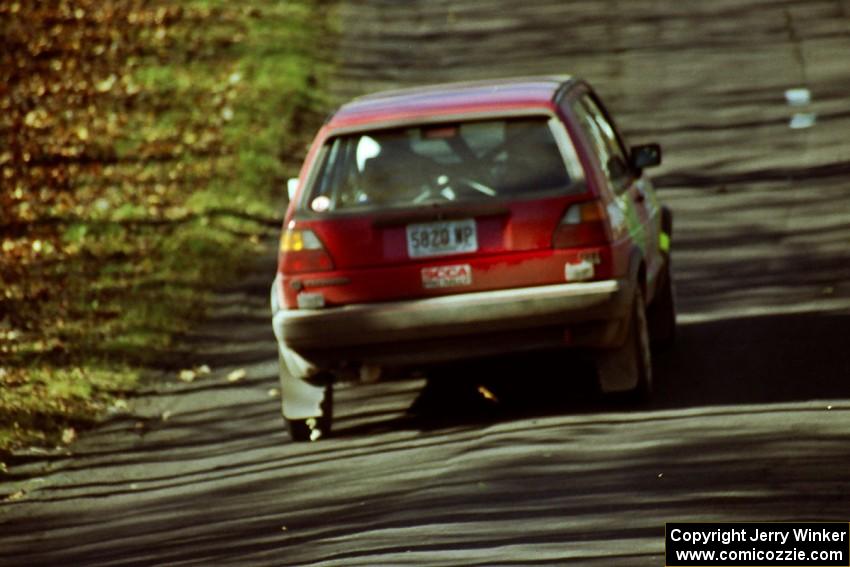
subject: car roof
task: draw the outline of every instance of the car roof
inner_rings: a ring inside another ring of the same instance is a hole
[[[438,117],[504,111],[538,109],[551,110],[556,93],[567,83],[576,82],[573,78],[567,75],[544,76],[441,84],[379,92],[357,98],[343,105],[326,123],[330,130],[375,126],[395,122],[406,122]]]

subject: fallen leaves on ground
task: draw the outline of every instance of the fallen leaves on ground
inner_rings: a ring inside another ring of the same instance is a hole
[[[190,383],[194,381],[197,376],[197,371],[190,369],[184,369],[179,372],[178,377],[179,380],[186,383]]]
[[[61,436],[62,441],[65,445],[69,445],[74,442],[77,438],[77,431],[73,428],[65,428],[62,433],[62,438]]]
[[[489,401],[494,403],[498,403],[499,401],[498,397],[490,390],[486,387],[480,384],[477,389],[478,393],[485,399]]]
[[[244,368],[240,368],[232,371],[226,377],[227,381],[232,383],[237,382],[243,380],[247,376],[247,372]]]
[[[10,502],[16,501],[24,499],[27,495],[26,491],[22,490],[19,490],[9,495],[4,498],[5,501]]]
[[[183,369],[178,374],[178,379],[183,382],[190,383],[200,377],[208,375],[211,373],[211,369],[208,365],[204,364],[190,369]]]
[[[110,405],[108,409],[108,413],[115,415],[127,413],[129,412],[129,406],[128,402],[124,399],[118,398]]]
[[[41,2],[0,1],[3,47],[0,51],[0,325],[0,451],[30,443],[55,445],[68,425],[82,426],[110,409],[113,392],[132,385],[137,369],[154,361],[197,314],[207,285],[223,280],[236,261],[257,249],[283,193],[279,181],[287,176],[278,157],[294,148],[302,152],[304,139],[284,136],[282,119],[304,121],[316,82],[302,62],[314,60],[304,47],[320,19],[310,0],[281,3],[252,2],[247,5],[217,0],[173,4],[155,0],[46,0]],[[192,370],[196,377],[210,373],[202,366]],[[111,381],[97,377],[112,371]]]

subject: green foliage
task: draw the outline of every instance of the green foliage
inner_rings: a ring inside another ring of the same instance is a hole
[[[0,211],[0,453],[31,443],[52,444],[68,438],[67,429],[90,424],[169,349],[174,337],[197,321],[212,286],[235,276],[274,228],[285,203],[284,178],[295,173],[292,160],[284,162],[280,157],[301,150],[323,103],[315,90],[323,71],[319,38],[323,37],[323,17],[313,0],[282,3],[193,0],[181,4],[109,0],[77,0],[72,3],[2,3],[0,21],[8,39],[0,58],[0,104],[4,110],[1,127],[15,134],[0,154]]]

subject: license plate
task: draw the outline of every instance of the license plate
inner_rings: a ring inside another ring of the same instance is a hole
[[[407,244],[409,258],[417,258],[474,252],[478,249],[476,226],[474,219],[447,221],[413,224],[407,226]]]
[[[462,265],[442,266],[426,267],[421,270],[423,288],[427,289],[436,289],[463,286],[468,286],[472,284],[472,270],[469,264]]]

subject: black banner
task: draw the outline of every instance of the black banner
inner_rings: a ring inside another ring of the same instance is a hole
[[[740,567],[774,567],[778,566],[817,567],[850,567],[850,524],[846,523],[667,523],[666,528],[666,567],[710,567],[717,566]]]

